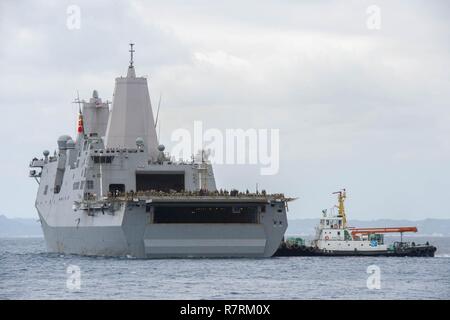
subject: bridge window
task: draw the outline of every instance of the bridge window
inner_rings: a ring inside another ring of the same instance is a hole
[[[94,189],[94,181],[90,180],[87,180],[86,183],[87,189]]]
[[[110,184],[109,187],[109,192],[113,193],[113,194],[118,192],[121,193],[125,192],[125,185],[123,184]]]
[[[149,191],[151,190],[168,192],[171,190],[180,191],[184,190],[185,186],[184,179],[184,173],[163,173],[159,174],[151,173],[137,173],[136,176],[136,191]]]
[[[258,208],[255,206],[242,206],[238,213],[234,211],[232,206],[210,206],[190,204],[187,204],[182,206],[162,205],[154,205],[154,223],[254,223],[259,223],[259,219]]]
[[[92,156],[92,158],[95,164],[103,163],[108,164],[112,163],[114,156]]]

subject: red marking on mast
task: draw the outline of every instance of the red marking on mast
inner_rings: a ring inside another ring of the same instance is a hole
[[[77,132],[80,133],[84,133],[84,130],[83,117],[80,111],[78,118],[78,125]]]

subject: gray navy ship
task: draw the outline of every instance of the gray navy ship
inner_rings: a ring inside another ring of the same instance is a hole
[[[96,90],[88,101],[80,101],[77,134],[75,138],[65,135],[59,137],[54,155],[44,150],[42,159],[34,158],[30,164],[30,177],[35,178],[39,185],[35,204],[43,230],[48,251],[67,254],[110,256],[129,256],[139,258],[193,257],[271,257],[279,246],[287,228],[286,203],[291,200],[282,194],[267,194],[263,191],[254,193],[217,190],[211,163],[204,157],[175,161],[158,142],[146,77],[136,77],[133,59],[133,46],[131,45],[131,57],[126,77],[116,78],[112,106],[107,101],[103,101]]]

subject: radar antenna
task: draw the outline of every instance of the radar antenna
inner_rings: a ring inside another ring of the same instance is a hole
[[[133,49],[134,43],[130,43],[129,46],[130,44],[130,49],[129,51],[131,56],[130,59],[130,66],[128,67],[132,68],[133,66],[134,61],[133,60],[133,53],[136,51]]]
[[[81,115],[81,107],[82,101],[81,101],[79,96],[79,92],[77,89],[77,96],[73,102],[71,103],[74,103],[78,104],[79,108],[79,112]]]
[[[158,140],[158,142],[161,137],[161,121],[158,129],[158,137],[157,135]]]
[[[156,117],[155,124],[155,128],[157,127],[159,116],[160,107],[162,95],[160,92],[159,100],[158,104]]]

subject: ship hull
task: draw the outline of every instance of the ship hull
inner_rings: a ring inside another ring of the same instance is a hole
[[[99,212],[87,217],[85,212],[78,212],[79,218],[65,221],[76,221],[75,225],[67,225],[62,218],[57,221],[47,221],[44,214],[39,213],[48,252],[94,256],[149,258],[223,257],[270,257],[274,254],[281,242],[287,227],[287,221],[285,211],[281,214],[274,209],[264,213],[258,223],[203,223],[199,224],[191,223],[152,223],[151,218],[143,206],[131,208],[125,205],[121,211],[115,213],[116,217],[110,217],[109,213]],[[274,224],[274,218],[283,223]],[[109,223],[112,218],[116,223]]]

